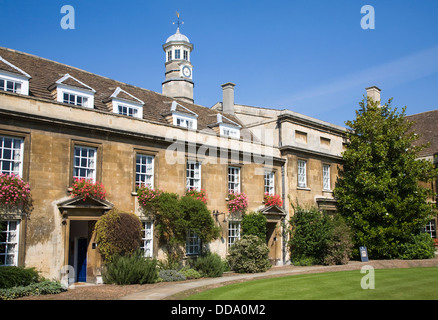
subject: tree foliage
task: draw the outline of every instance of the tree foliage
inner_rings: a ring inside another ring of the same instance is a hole
[[[405,107],[400,114],[396,108],[391,108],[391,99],[384,106],[368,98],[360,102],[360,108],[356,112],[356,120],[345,122],[349,129],[347,133],[348,147],[343,154],[344,164],[335,188],[335,195],[337,199],[339,212],[353,230],[355,247],[354,254],[358,254],[358,246],[365,245],[371,258],[396,258],[400,255],[401,247],[413,240],[412,236],[420,233],[431,216],[432,208],[426,201],[431,194],[431,190],[421,186],[420,182],[430,181],[436,178],[437,174],[431,162],[424,160],[418,160],[418,154],[425,146],[413,146],[417,136],[411,129],[413,123],[406,120],[405,115]]]
[[[117,255],[123,255],[132,253],[139,248],[142,238],[142,226],[138,217],[131,213],[120,212],[116,209],[112,209],[101,217],[96,223],[95,227],[96,235],[96,241],[98,245],[99,251],[105,261],[109,262]]]
[[[266,232],[267,232],[266,228],[267,220],[266,216],[262,213],[258,212],[251,212],[250,214],[246,214],[243,216],[241,224],[242,228],[242,235],[253,235],[257,236],[264,241],[266,241]]]

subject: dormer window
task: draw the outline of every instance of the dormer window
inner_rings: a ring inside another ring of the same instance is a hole
[[[180,104],[173,100],[171,107],[170,112],[165,113],[163,114],[170,123],[177,126],[190,129],[197,130],[197,121],[198,115],[189,109]]]
[[[12,92],[13,93],[28,95],[29,93],[29,80],[31,76],[16,66],[12,64],[0,56],[0,91]]]
[[[234,138],[239,138],[240,136],[240,130],[237,128],[222,124],[224,125],[220,125],[220,128],[221,136],[226,136]]]
[[[3,79],[0,79],[0,90],[16,93],[21,93],[21,82]]]
[[[96,92],[94,89],[75,78],[68,74],[66,74],[56,82],[54,86],[48,87],[50,88],[56,86],[56,93],[57,101],[60,102],[81,107],[94,108],[94,93]]]
[[[190,117],[179,115],[174,115],[174,125],[186,128],[193,129],[194,125],[194,120],[189,118]]]
[[[79,106],[88,107],[88,99],[89,98],[78,95],[65,92],[63,94],[63,103],[65,103]]]
[[[143,108],[144,102],[131,94],[124,90],[119,87],[117,88],[110,98],[112,103],[113,112],[122,115],[138,118],[142,118],[143,112]]]

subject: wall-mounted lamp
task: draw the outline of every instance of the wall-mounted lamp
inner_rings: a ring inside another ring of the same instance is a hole
[[[218,221],[218,216],[223,214],[224,215],[224,219],[223,222],[224,222],[228,221],[226,219],[225,213],[223,212],[219,212],[218,210],[214,210],[213,213],[213,214],[215,217],[216,221]]]

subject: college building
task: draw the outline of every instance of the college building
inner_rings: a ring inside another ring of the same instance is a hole
[[[100,282],[102,262],[95,239],[94,225],[101,216],[113,208],[138,215],[143,225],[143,251],[148,257],[164,258],[163,244],[159,243],[153,217],[143,214],[138,203],[136,189],[140,185],[184,195],[188,189],[205,190],[208,196],[207,205],[221,231],[221,237],[206,246],[223,257],[239,236],[241,215],[228,213],[227,200],[229,192],[244,192],[249,200],[248,212],[259,211],[267,216],[267,244],[270,249],[269,258],[274,266],[289,263],[284,226],[292,213],[291,202],[314,205],[325,211],[336,211],[333,191],[345,144],[345,128],[287,110],[281,110],[235,104],[234,99],[235,83],[222,84],[223,101],[209,108],[195,104],[192,57],[193,45],[179,29],[163,44],[165,72],[161,94],[94,74],[77,68],[0,46],[0,173],[20,175],[30,185],[34,208],[29,216],[17,212],[3,212],[0,224],[0,264],[33,267],[47,278],[60,279],[61,272],[68,266],[75,268],[75,281]],[[72,197],[72,182],[82,178],[102,183],[106,191],[106,199]],[[185,250],[185,256],[200,255],[203,245],[194,233],[189,233]],[[279,195],[283,201],[282,206],[264,204],[264,194]],[[368,95],[380,92],[377,87],[368,88]]]

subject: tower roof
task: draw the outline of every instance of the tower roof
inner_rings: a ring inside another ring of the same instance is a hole
[[[167,38],[166,43],[172,42],[174,41],[191,43],[190,42],[188,38],[188,37],[180,33],[179,27],[178,26],[176,33],[171,36]]]

